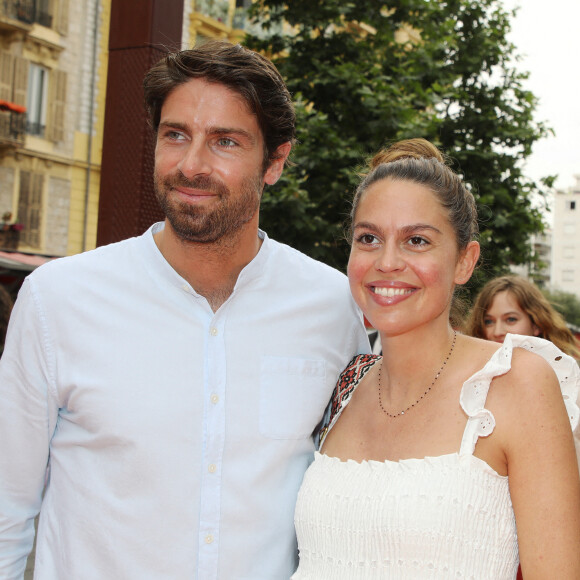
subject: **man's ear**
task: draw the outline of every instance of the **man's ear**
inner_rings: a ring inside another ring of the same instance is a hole
[[[292,146],[291,142],[285,142],[277,148],[274,157],[264,175],[264,182],[269,185],[272,185],[276,183],[280,177],[284,168],[285,163],[290,153]]]
[[[472,240],[462,252],[456,265],[455,280],[454,279],[455,284],[465,284],[470,278],[479,258],[480,252],[480,248],[479,243]]]

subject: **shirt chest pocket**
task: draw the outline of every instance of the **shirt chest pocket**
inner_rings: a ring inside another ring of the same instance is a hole
[[[331,389],[326,383],[326,364],[324,360],[293,357],[263,356],[261,362],[260,385],[260,409],[259,424],[260,432],[263,436],[275,439],[301,439],[311,436],[327,404]]]

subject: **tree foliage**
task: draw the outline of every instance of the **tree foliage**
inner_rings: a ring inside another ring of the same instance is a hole
[[[403,138],[424,137],[441,147],[470,184],[480,208],[481,241],[484,259],[475,286],[507,269],[510,263],[524,263],[532,259],[527,235],[543,228],[540,209],[533,206],[534,195],[541,200],[553,177],[538,185],[525,177],[521,168],[534,143],[549,131],[533,119],[537,99],[522,86],[527,75],[517,71],[514,64],[515,50],[507,38],[513,13],[505,11],[500,0],[392,0],[326,0],[322,3],[303,0],[262,0],[254,4],[253,14],[262,27],[262,35],[246,37],[246,45],[269,54],[283,75],[297,103],[298,141],[293,154],[294,165],[277,185],[266,192],[262,206],[262,225],[272,236],[334,266],[344,269],[348,249],[342,231],[350,200],[365,158],[390,142]]]
[[[544,290],[543,293],[555,309],[563,316],[567,323],[579,328],[580,328],[580,299],[574,294],[558,290],[550,291]]]

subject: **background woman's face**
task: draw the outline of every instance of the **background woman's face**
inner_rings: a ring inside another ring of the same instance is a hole
[[[506,290],[497,293],[484,317],[484,331],[487,339],[502,344],[507,333],[532,336],[538,336],[540,332],[537,326],[534,325],[528,314],[524,312],[513,294]]]

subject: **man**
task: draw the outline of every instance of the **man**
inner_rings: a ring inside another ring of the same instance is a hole
[[[278,72],[268,60],[242,47],[210,42],[200,48],[169,55],[146,74],[145,97],[156,136],[155,181],[158,199],[168,217],[141,236],[43,266],[26,280],[16,304],[0,369],[0,578],[21,578],[33,538],[33,519],[40,509],[35,571],[37,580],[288,579],[297,564],[292,515],[299,485],[313,452],[312,432],[321,417],[338,375],[353,354],[369,349],[364,329],[342,274],[270,239],[257,227],[261,191],[280,177],[294,138],[294,114],[290,96]]]

